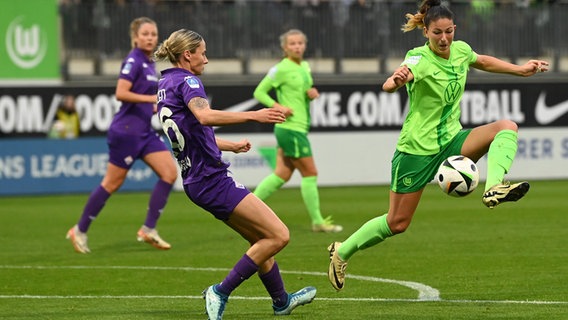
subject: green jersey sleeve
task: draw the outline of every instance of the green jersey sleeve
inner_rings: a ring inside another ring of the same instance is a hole
[[[262,104],[267,107],[272,107],[276,101],[268,94],[274,89],[272,88],[278,87],[278,82],[276,78],[278,66],[276,65],[271,68],[266,75],[257,86],[254,91],[253,96]]]

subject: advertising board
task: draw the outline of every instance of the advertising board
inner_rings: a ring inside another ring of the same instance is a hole
[[[28,85],[32,83],[55,83],[60,81],[59,38],[57,0],[27,0],[25,1],[10,1],[5,3],[0,11],[0,42],[5,45],[0,47],[0,82],[12,85],[18,83]]]
[[[120,103],[114,98],[114,87],[96,87],[0,88],[0,194],[17,194],[90,191],[102,178],[107,159],[105,133]],[[407,96],[403,89],[391,94],[380,91],[377,85],[324,85],[318,87],[321,96],[311,104],[312,126],[310,137],[319,174],[319,184],[325,186],[388,184],[390,180],[390,162],[407,108]],[[519,124],[519,147],[516,159],[507,177],[512,180],[525,179],[568,179],[568,171],[563,170],[568,159],[568,94],[563,83],[532,84],[523,82],[512,84],[475,84],[467,87],[462,102],[462,122],[465,127],[472,127],[500,119],[510,119]],[[254,149],[245,154],[224,153],[224,158],[232,164],[231,170],[238,181],[252,188],[272,170],[270,154],[276,143],[272,133],[272,126],[252,123],[216,128],[216,135],[229,140],[250,139]],[[55,141],[44,138],[60,99],[65,94],[74,94],[81,119],[81,139]],[[255,110],[262,107],[251,96],[254,88],[250,86],[209,86],[207,90],[212,107],[233,111]],[[132,186],[125,185],[124,190],[150,188],[152,172],[140,162],[140,169],[133,174],[148,177],[148,184],[132,179]],[[299,186],[299,178],[297,172],[287,186]],[[483,177],[486,163],[484,158],[478,162]],[[158,120],[154,119],[155,129],[160,130]]]

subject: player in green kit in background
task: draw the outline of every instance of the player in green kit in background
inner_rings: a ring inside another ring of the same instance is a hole
[[[383,84],[383,90],[391,93],[406,85],[410,107],[401,131],[392,161],[391,184],[388,213],[368,221],[343,242],[334,242],[328,248],[330,256],[328,275],[332,285],[337,291],[344,287],[345,271],[348,259],[358,251],[373,246],[394,235],[404,232],[410,224],[425,187],[434,177],[438,167],[449,156],[462,154],[476,162],[487,153],[487,179],[482,201],[487,207],[492,208],[503,202],[516,201],[523,197],[529,189],[528,181],[514,184],[504,183],[503,178],[511,166],[517,150],[517,124],[509,120],[501,120],[464,131],[460,122],[460,101],[464,91],[469,66],[480,70],[527,77],[548,70],[548,62],[533,59],[522,65],[514,65],[491,56],[476,54],[469,45],[462,41],[453,41],[455,29],[453,13],[438,0],[423,0],[416,14],[406,14],[408,21],[402,28],[405,32],[420,28],[428,40],[425,45],[409,50],[402,64]]]
[[[302,177],[301,184],[301,194],[312,223],[312,232],[338,232],[342,230],[342,226],[333,224],[331,217],[323,218],[320,209],[319,193],[317,183],[317,169],[312,154],[311,146],[307,136],[310,129],[310,101],[320,96],[318,90],[314,87],[309,64],[302,59],[306,48],[307,38],[304,33],[296,29],[291,29],[280,36],[280,43],[285,55],[283,59],[271,69],[254,90],[254,97],[267,107],[282,109],[287,118],[285,122],[276,124],[274,130],[278,146],[277,150],[276,165],[274,172],[262,180],[253,193],[263,201],[285,184],[291,177],[295,169],[298,169]],[[277,102],[269,94],[274,89],[276,93]]]

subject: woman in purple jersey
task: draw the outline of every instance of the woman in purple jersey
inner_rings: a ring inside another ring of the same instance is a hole
[[[158,37],[157,24],[148,17],[141,17],[131,21],[130,30],[132,49],[128,56],[124,59],[115,92],[117,100],[123,103],[114,117],[107,134],[107,141],[109,148],[109,161],[106,173],[100,185],[91,193],[78,223],[66,233],[78,253],[90,253],[87,243],[87,231],[91,223],[98,215],[108,199],[124,182],[129,170],[137,159],[142,159],[159,177],[150,198],[145,222],[137,232],[137,239],[148,243],[159,249],[168,250],[171,246],[158,235],[155,227],[167,200],[173,184],[177,177],[177,169],[167,146],[151,126],[151,119],[156,110],[157,76],[152,55],[157,45]]]
[[[229,296],[240,284],[257,272],[261,280],[272,299],[274,315],[289,315],[295,307],[311,302],[317,293],[315,287],[307,287],[291,294],[286,291],[274,256],[286,246],[289,240],[289,232],[286,226],[268,206],[242,185],[236,182],[228,173],[229,164],[223,161],[221,151],[246,152],[252,147],[248,141],[233,142],[216,138],[212,126],[218,126],[255,121],[263,123],[282,123],[286,118],[281,110],[266,108],[257,111],[239,112],[230,112],[211,109],[202,83],[198,76],[202,74],[207,63],[205,40],[197,33],[189,30],[182,29],[172,33],[155,52],[156,60],[169,60],[174,67],[163,71],[158,88],[158,101],[159,117],[165,133],[171,141],[173,152],[181,168],[185,193],[192,201],[212,214],[238,233],[250,243],[250,247],[221,283],[210,286],[202,292],[206,302],[206,311],[209,319],[221,319]]]

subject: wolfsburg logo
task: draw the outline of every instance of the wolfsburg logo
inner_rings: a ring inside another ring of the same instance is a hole
[[[458,98],[461,91],[461,86],[458,82],[454,81],[450,83],[449,83],[445,90],[444,94],[444,98],[447,104],[451,104],[456,101],[457,97]]]
[[[44,59],[47,49],[47,37],[38,24],[33,24],[28,28],[24,27],[24,17],[20,16],[13,20],[9,25],[6,32],[6,48],[8,55],[14,64],[23,69],[30,69],[35,67]]]

